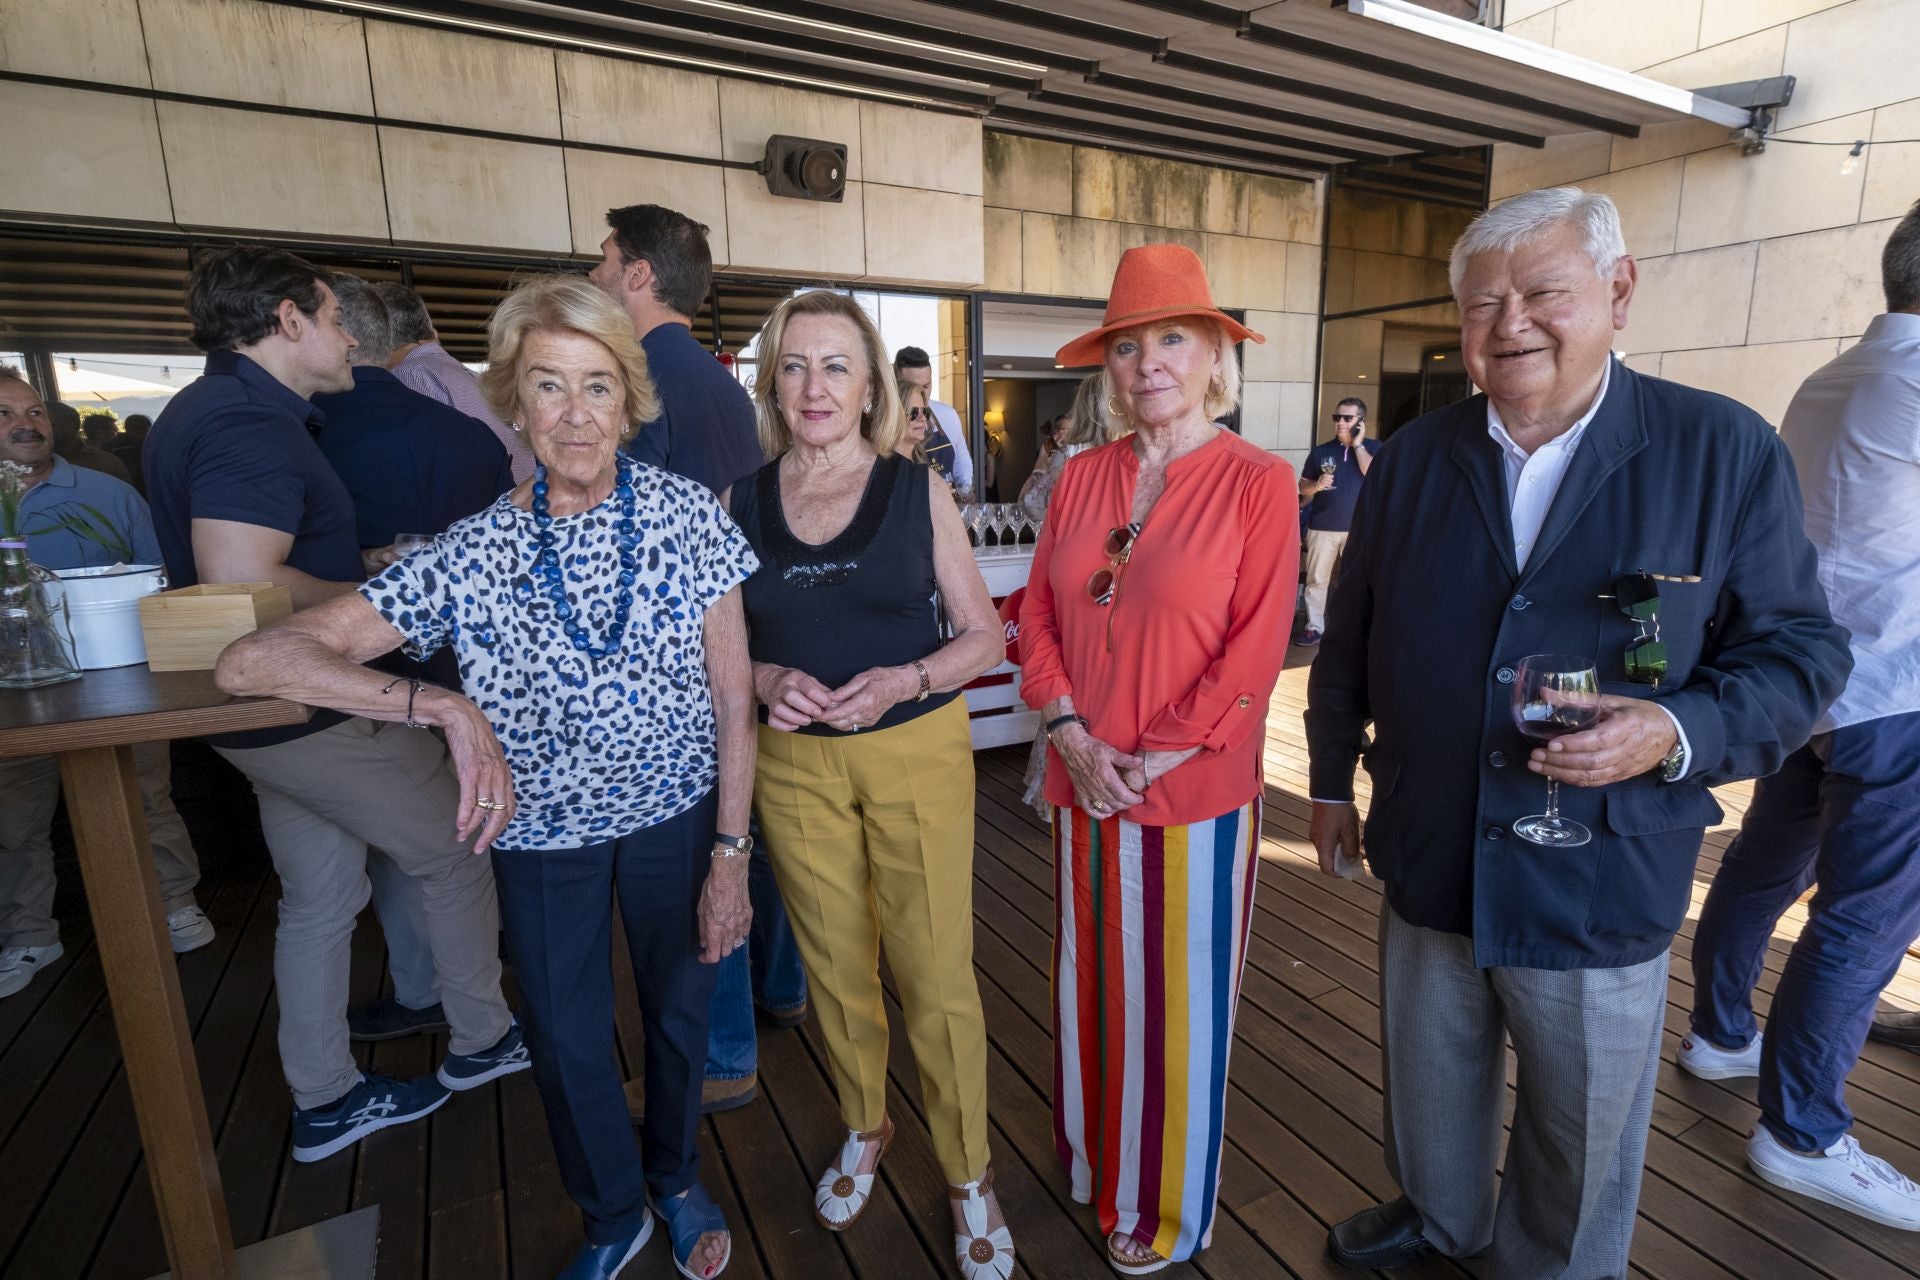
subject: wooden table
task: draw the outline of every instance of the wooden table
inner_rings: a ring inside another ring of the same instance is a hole
[[[307,718],[310,709],[284,701],[235,699],[218,690],[209,671],[153,673],[142,665],[86,672],[80,680],[28,690],[0,689],[0,757],[57,754],[92,919],[168,1256],[177,1280],[238,1280],[249,1270],[237,1259],[151,851],[131,746],[181,737],[298,724]]]

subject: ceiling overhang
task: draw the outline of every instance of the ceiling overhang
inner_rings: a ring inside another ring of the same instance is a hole
[[[974,115],[997,130],[1304,178],[1402,156],[1439,155],[1501,142],[1538,147],[1557,134],[1596,130],[1632,138],[1646,125],[1692,117],[1743,127],[1751,112],[1429,10],[1406,0],[1281,0],[1245,8],[1203,0],[605,0],[592,4],[521,0],[279,0],[378,19],[449,28]]]

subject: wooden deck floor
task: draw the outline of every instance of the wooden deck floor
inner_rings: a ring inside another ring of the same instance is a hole
[[[237,1239],[244,1244],[373,1203],[381,1205],[380,1280],[548,1280],[577,1246],[577,1219],[558,1184],[537,1098],[525,1074],[455,1099],[426,1123],[382,1134],[327,1163],[296,1167],[287,1157],[289,1103],[275,1053],[271,957],[276,898],[244,795],[214,794],[185,809],[203,847],[236,844],[202,894],[220,938],[180,966]],[[1213,1247],[1194,1266],[1164,1272],[1226,1280],[1345,1276],[1322,1253],[1326,1225],[1394,1192],[1380,1160],[1375,885],[1328,881],[1313,870],[1306,844],[1305,756],[1299,730],[1305,670],[1283,676],[1270,726],[1264,864],[1231,1076],[1222,1210]],[[78,905],[66,911],[67,957],[23,994],[0,1002],[0,1275],[12,1280],[142,1280],[165,1267],[95,949]],[[762,1033],[761,1100],[703,1125],[708,1184],[737,1228],[733,1278],[897,1280],[951,1275],[949,1220],[908,1057],[896,1051],[891,1082],[899,1136],[883,1167],[880,1192],[856,1231],[836,1237],[813,1223],[810,1183],[840,1134],[817,1027]],[[1745,1170],[1741,1142],[1755,1115],[1752,1081],[1708,1084],[1680,1075],[1670,1062],[1689,1005],[1691,924],[1676,941],[1667,1040],[1633,1262],[1635,1275],[1666,1280],[1920,1277],[1920,1240],[1768,1189]],[[1027,1275],[1048,1280],[1106,1275],[1090,1213],[1072,1203],[1052,1152],[1048,1106],[1050,872],[1045,830],[1017,801],[1023,751],[1008,748],[979,756],[975,956],[991,1037],[990,1084],[997,1181]],[[1872,1044],[1850,1083],[1862,1142],[1912,1174],[1920,1173],[1920,1054]],[[367,1065],[397,1075],[430,1070],[440,1045],[419,1039],[374,1047]],[[379,937],[371,922],[355,937],[355,999],[383,981]],[[1775,942],[1758,999],[1764,1007],[1801,916],[1796,910]],[[1920,1007],[1920,961],[1910,959],[1889,997],[1897,1007]],[[653,1244],[630,1277],[671,1277],[664,1244]],[[1712,833],[1695,896],[1699,898],[1731,831]],[[1459,1276],[1455,1264],[1434,1262],[1399,1275]],[[1745,789],[1733,789],[1725,803],[1736,823]]]

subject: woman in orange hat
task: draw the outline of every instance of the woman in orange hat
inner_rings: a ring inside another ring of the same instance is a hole
[[[1072,459],[1056,484],[1020,615],[1024,698],[1044,714],[1058,884],[1054,963],[1056,1141],[1076,1198],[1095,1204],[1114,1270],[1146,1275],[1209,1244],[1218,1191],[1227,1059],[1245,951],[1259,837],[1264,721],[1290,633],[1298,559],[1296,479],[1290,465],[1214,424],[1238,405],[1240,380],[1235,343],[1265,340],[1215,308],[1200,259],[1181,245],[1147,245],[1122,255],[1101,327],[1062,348],[1055,359],[1067,367],[1103,363],[1109,389],[1108,414],[1133,434]]]

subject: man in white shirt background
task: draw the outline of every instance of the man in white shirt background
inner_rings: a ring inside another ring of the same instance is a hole
[[[1920,204],[1895,227],[1882,256],[1888,312],[1873,319],[1860,341],[1806,379],[1780,427],[1799,474],[1806,524],[1835,620],[1850,630],[1854,668],[1844,689],[1816,725],[1814,738],[1758,785],[1740,835],[1729,847],[1702,910],[1693,946],[1695,1006],[1678,1065],[1708,1080],[1758,1075],[1761,1118],[1748,1143],[1748,1163],[1768,1181],[1891,1226],[1920,1231],[1920,1188],[1885,1161],[1861,1153],[1844,1090],[1873,1020],[1877,998],[1920,931]],[[1752,990],[1779,916],[1812,884],[1819,886],[1773,996],[1764,1039],[1751,1009]],[[1888,1032],[1913,1028],[1915,1016],[1889,1018]]]

